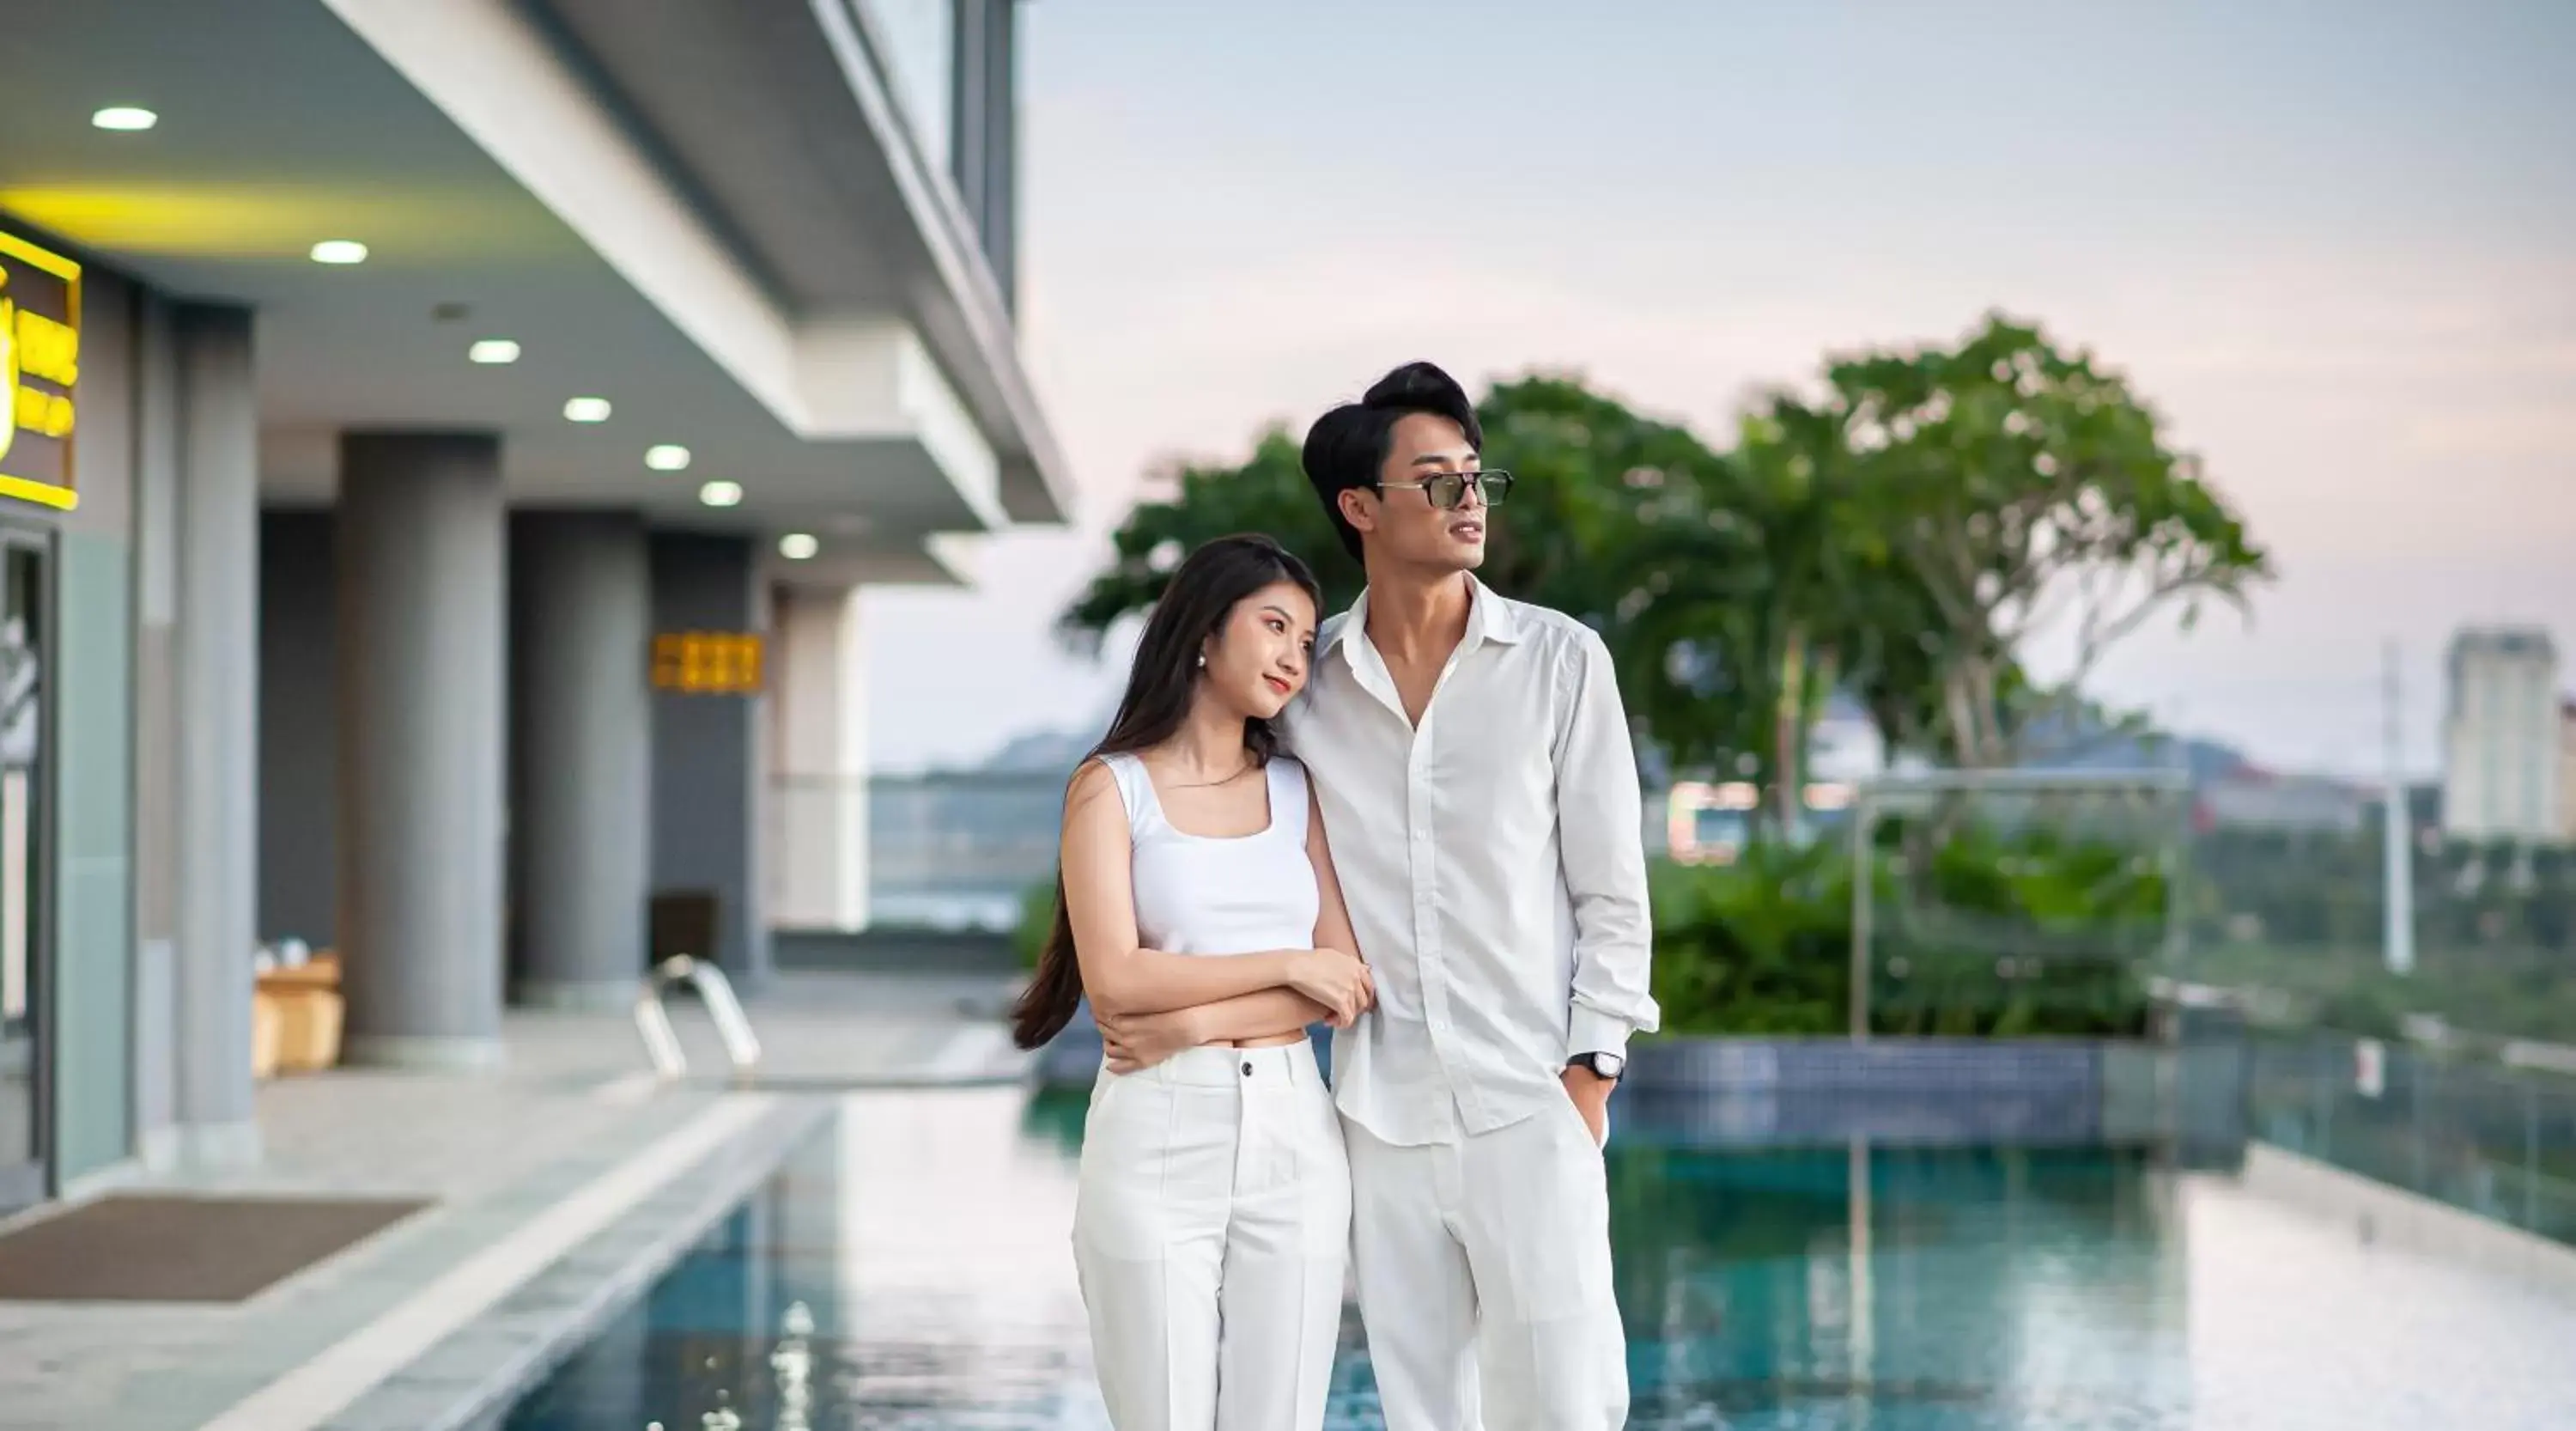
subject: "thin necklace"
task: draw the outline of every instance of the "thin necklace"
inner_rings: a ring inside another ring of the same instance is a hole
[[[1213,788],[1231,783],[1249,773],[1255,768],[1254,762],[1248,759],[1237,770],[1220,780],[1201,782],[1183,782],[1180,788]]]

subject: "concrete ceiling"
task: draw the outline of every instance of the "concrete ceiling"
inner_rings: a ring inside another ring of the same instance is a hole
[[[947,445],[888,421],[881,431],[820,439],[800,434],[600,252],[597,242],[558,216],[320,0],[10,0],[0,41],[0,214],[174,293],[258,308],[265,483],[277,501],[328,501],[336,432],[350,427],[474,427],[502,432],[513,499],[531,503],[640,506],[664,523],[716,529],[816,532],[844,560],[870,551],[934,574],[950,567],[921,555],[931,533],[985,531],[1005,520],[997,496],[934,455],[978,448],[978,436],[955,424]],[[946,391],[936,378],[892,376],[910,351],[926,374],[938,361],[902,313],[901,276],[890,272],[838,294],[836,318],[855,322],[874,303],[887,392]],[[92,127],[92,112],[111,104],[143,105],[161,116],[151,132],[119,135]],[[356,238],[371,249],[364,265],[334,269],[309,260],[313,243]],[[486,337],[519,342],[523,356],[507,367],[470,364],[468,345]],[[747,500],[721,513],[696,502],[698,485],[714,477],[742,483]],[[662,442],[688,446],[693,461],[682,473],[648,471],[644,450]],[[607,397],[614,413],[597,426],[566,421],[566,399]],[[888,269],[887,256],[841,241],[852,269]],[[987,468],[1011,449],[980,452]]]

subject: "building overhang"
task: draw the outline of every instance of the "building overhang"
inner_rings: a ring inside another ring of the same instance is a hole
[[[948,174],[929,159],[893,96],[887,45],[859,0],[741,0],[715,7],[698,0],[528,0],[525,11],[560,37],[558,52],[574,57],[606,108],[623,115],[702,210],[718,215],[753,269],[799,325],[832,325],[850,313],[901,312],[915,323],[995,447],[1004,508],[1015,522],[1054,522],[1072,516],[1074,493],[1066,463],[1018,356],[1012,315]],[[341,9],[405,15],[413,28],[427,28],[406,0],[329,0]],[[504,113],[494,129],[519,134]]]
[[[837,222],[786,235],[754,199],[697,182],[686,157],[727,105],[754,131],[797,126],[809,145],[895,173],[920,167],[904,133],[850,90],[845,58],[832,60],[845,92],[833,121],[812,58],[789,64],[798,25],[821,47],[837,4],[760,0],[720,7],[524,5],[498,0],[225,0],[25,0],[11,6],[9,84],[0,87],[0,221],[181,297],[257,308],[264,479],[276,500],[328,500],[336,432],[356,428],[471,428],[500,432],[514,501],[629,506],[668,522],[738,525],[757,532],[866,530],[871,550],[923,552],[933,537],[1065,516],[1063,465],[1027,387],[990,274],[956,228],[887,209],[848,176]],[[698,36],[715,10],[764,38],[728,51],[736,85],[647,116],[618,101],[617,66],[663,53],[590,53],[581,36],[614,9],[635,28]],[[149,134],[102,133],[89,117],[105,104],[144,104],[162,117]],[[829,270],[837,253],[847,291],[815,294],[780,280],[782,264]],[[340,237],[369,246],[363,265],[327,269],[307,256],[314,243]],[[469,364],[466,350],[480,338],[517,342],[521,357],[505,367]],[[738,482],[741,504],[715,513],[697,502],[704,481]],[[608,398],[607,423],[568,422],[573,397]],[[685,469],[647,464],[648,447],[688,447]]]

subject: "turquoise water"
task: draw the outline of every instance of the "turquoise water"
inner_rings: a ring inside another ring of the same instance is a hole
[[[2433,1264],[2370,1254],[2211,1178],[2172,1172],[2145,1150],[1859,1147],[1696,1150],[1614,1143],[1610,1156],[1620,1300],[1630,1337],[1635,1427],[1787,1431],[2291,1431],[2292,1427],[2535,1428],[2576,1426],[2576,1310]],[[918,1095],[849,1104],[840,1127],[816,1140],[632,1308],[512,1411],[506,1431],[699,1431],[703,1428],[1101,1428],[1064,1243],[1081,1100],[1048,1100],[1026,1111]],[[1355,1313],[1337,1372],[1335,1427],[1379,1426]]]

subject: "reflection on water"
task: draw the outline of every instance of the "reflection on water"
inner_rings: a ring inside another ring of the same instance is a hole
[[[1620,1299],[1630,1338],[1635,1428],[1905,1431],[2272,1431],[2309,1425],[2503,1428],[2557,1424],[2540,1408],[2576,1404],[2576,1384],[2560,1366],[2576,1317],[2564,1302],[2497,1302],[2492,1289],[2439,1268],[2380,1263],[2213,1181],[2169,1174],[2144,1152],[2107,1150],[1673,1149],[1619,1144],[1610,1154]],[[507,1431],[698,1431],[702,1428],[1102,1428],[1066,1241],[1084,1100],[985,1092],[866,1095],[848,1100],[843,1116],[625,1316],[514,1410]],[[1333,1424],[1380,1426],[1355,1313],[1346,1321]],[[2465,1383],[2443,1367],[2464,1351],[2479,1358],[2480,1378]]]

